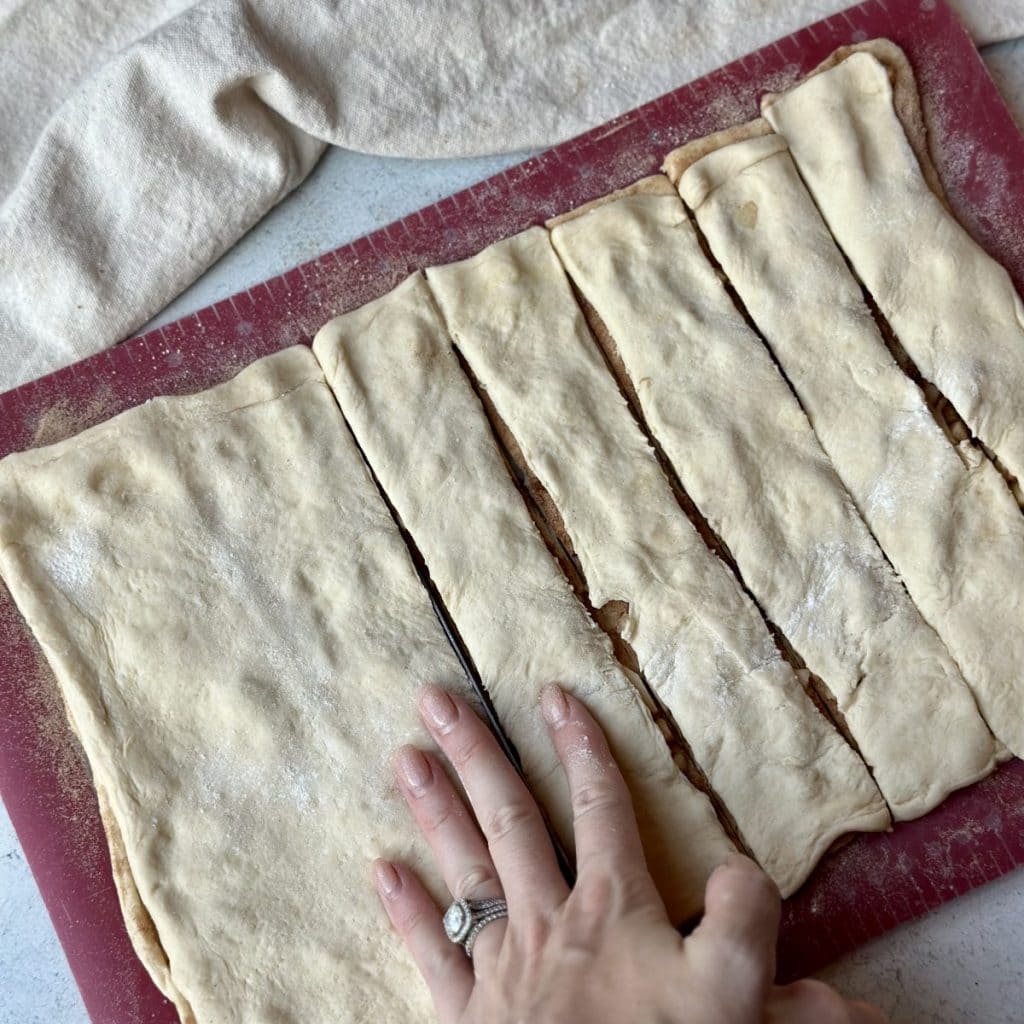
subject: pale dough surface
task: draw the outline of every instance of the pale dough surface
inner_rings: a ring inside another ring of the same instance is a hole
[[[558,509],[581,562],[594,606],[620,600],[628,605],[622,628],[648,681],[675,718],[711,784],[733,816],[747,844],[786,894],[795,890],[836,837],[851,830],[886,828],[889,814],[864,765],[807,697],[790,666],[781,659],[764,623],[726,565],[711,553],[679,506],[651,450],[618,391],[587,328],[544,228],[534,228],[494,245],[469,260],[426,272],[455,342]]]
[[[383,913],[372,885],[368,863],[378,854],[402,859],[419,871],[440,899],[444,889],[391,781],[389,754],[403,741],[425,742],[413,705],[414,688],[430,680],[465,691],[466,685],[393,522],[371,482],[312,353],[296,347],[258,362],[225,385],[194,396],[154,400],[60,444],[9,457],[0,466],[0,570],[56,674],[101,796],[125,908],[140,955],[187,1023],[272,1021],[282,1024],[432,1020],[427,991]],[[139,917],[139,900],[156,932]]]
[[[601,723],[627,779],[640,820],[648,863],[675,922],[684,921],[701,909],[705,879],[732,848],[706,796],[695,789],[675,765],[668,747],[636,689],[613,656],[610,641],[590,618],[546,548],[496,446],[483,409],[458,363],[423,276],[416,274],[388,295],[327,325],[317,334],[315,349],[346,418],[400,518],[413,537],[523,763],[525,774],[567,848],[572,848],[572,812],[566,780],[538,710],[539,691],[553,680],[576,692]]]
[[[830,230],[920,371],[946,395],[972,430],[1018,479],[1024,476],[1024,307],[1005,269],[985,253],[948,210],[928,184],[893,105],[893,92],[887,68],[869,52],[857,52],[798,86],[766,101],[763,114],[788,143],[794,160]]]
[[[939,638],[921,617],[870,534],[770,353],[743,320],[703,253],[678,195],[634,194],[590,210],[552,229],[553,242],[575,283],[600,316],[635,391],[644,416],[688,492],[730,550],[756,600],[830,692],[895,817],[905,819],[925,813],[952,791],[992,770],[994,745],[962,677]],[[772,134],[717,151],[698,163],[683,177],[685,199],[701,189],[684,187],[706,162],[714,160],[727,175],[742,149],[754,162],[783,141]],[[758,222],[756,203],[731,206],[728,216],[739,232]],[[787,297],[791,306],[807,286],[807,278],[793,269]]]
[[[683,177],[683,192],[705,195],[695,214],[713,250],[798,393],[817,434],[867,522],[922,613],[940,635],[960,667],[994,733],[1017,754],[1024,753],[1024,631],[1024,603],[1019,582],[1024,576],[1024,518],[994,465],[967,441],[954,447],[934,419],[918,386],[899,370],[864,301],[861,290],[803,184],[781,138],[780,149],[767,158],[749,143],[739,143],[696,163]],[[930,658],[931,683],[924,662],[897,682],[897,691],[912,702],[907,713],[933,712],[937,729],[945,721],[948,735],[935,734],[924,744],[908,743],[906,763],[936,781],[981,766],[984,750],[978,733],[951,702],[953,689],[936,687],[944,658]]]

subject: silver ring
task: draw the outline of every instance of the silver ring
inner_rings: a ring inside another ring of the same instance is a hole
[[[476,900],[458,898],[452,902],[444,915],[443,921],[446,934],[450,941],[463,947],[467,956],[472,956],[472,949],[478,935],[488,924],[508,916],[507,902],[500,898],[491,898]]]

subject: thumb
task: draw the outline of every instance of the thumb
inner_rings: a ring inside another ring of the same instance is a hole
[[[706,886],[704,918],[690,937],[694,953],[721,972],[735,969],[734,977],[742,978],[746,983],[764,992],[774,979],[777,932],[780,918],[780,897],[776,886],[754,862],[745,856],[734,854],[710,876]],[[720,972],[719,977],[731,975]]]

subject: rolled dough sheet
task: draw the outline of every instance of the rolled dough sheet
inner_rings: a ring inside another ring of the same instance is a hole
[[[499,453],[479,401],[459,365],[422,275],[414,275],[390,294],[332,322],[320,331],[313,345],[346,418],[402,522],[411,533],[489,693],[500,718],[521,757],[527,779],[545,807],[566,847],[572,848],[572,811],[565,777],[537,711],[540,690],[551,681],[561,682],[582,698],[608,732],[614,753],[628,780],[640,820],[648,862],[674,920],[683,921],[701,909],[705,879],[732,848],[706,796],[694,788],[676,766],[667,745],[635,688],[613,656],[610,642],[589,617],[542,541]]]
[[[369,860],[380,854],[412,864],[440,899],[445,893],[390,778],[389,755],[401,741],[426,742],[413,707],[413,690],[427,680],[465,691],[466,684],[393,523],[362,463],[316,361],[307,349],[295,348],[257,362],[225,385],[190,397],[157,399],[56,445],[11,456],[0,464],[0,571],[55,672],[97,784],[129,925],[140,956],[187,1023],[266,1022],[295,1023],[433,1020],[426,990],[380,907],[370,879]]]
[[[931,809],[955,788],[977,780],[994,768],[994,743],[955,664],[931,627],[923,620],[869,532],[770,353],[743,320],[706,257],[680,200],[666,178],[653,178],[642,191],[590,209],[552,228],[553,243],[574,282],[602,319],[606,346],[628,374],[644,417],[689,494],[728,547],[755,599],[829,690],[896,819],[916,817]],[[684,186],[712,158],[724,164],[741,150],[753,161],[785,143],[774,134],[719,150],[686,172]],[[797,309],[808,278],[798,273],[784,277],[789,312]],[[729,207],[730,224],[756,224],[758,206],[753,202]],[[793,256],[785,246],[776,252],[781,269]],[[744,253],[756,266],[763,253]]]
[[[1019,582],[1024,576],[1024,519],[994,465],[967,441],[954,447],[931,415],[919,388],[896,366],[855,281],[803,183],[781,137],[776,150],[767,157],[749,142],[732,145],[695,164],[683,177],[683,194],[696,208],[696,217],[714,253],[795,388],[827,453],[918,607],[956,659],[994,733],[1017,754],[1024,753],[1024,632],[1024,603]],[[983,769],[986,748],[953,684],[947,658],[905,641],[892,647],[893,668],[903,665],[893,691],[908,703],[903,716],[894,708],[893,730],[906,729],[906,768],[940,785]],[[921,742],[911,742],[913,713],[929,714],[917,731]]]
[[[1024,324],[1024,308],[1006,271],[980,248],[929,186],[893,105],[893,92],[887,67],[869,52],[856,52],[789,91],[766,99],[762,113],[787,142],[797,166],[832,233],[918,368],[952,403],[971,429],[999,458],[1014,476],[1024,478]]]
[[[886,828],[889,814],[864,765],[807,697],[790,666],[780,658],[765,624],[727,567],[711,553],[679,506],[649,446],[630,413],[589,334],[545,230],[534,228],[494,245],[467,261],[426,271],[453,338],[557,508],[583,568],[594,606],[625,601],[622,634],[635,651],[647,680],[675,718],[696,759],[735,820],[748,845],[785,894],[795,890],[834,839],[850,830]]]

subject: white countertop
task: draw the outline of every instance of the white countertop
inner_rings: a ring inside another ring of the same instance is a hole
[[[890,1014],[894,1024],[1010,1024],[1024,1020],[1024,871],[1018,871],[887,935],[831,966],[822,976],[846,994],[872,1000]],[[168,322],[283,271],[524,159],[527,153],[462,160],[426,161],[376,158],[331,149],[307,180],[153,322]],[[0,809],[0,1024],[88,1024],[84,1008],[6,813]],[[1024,39],[985,49],[984,55],[1020,122],[1024,125]]]

